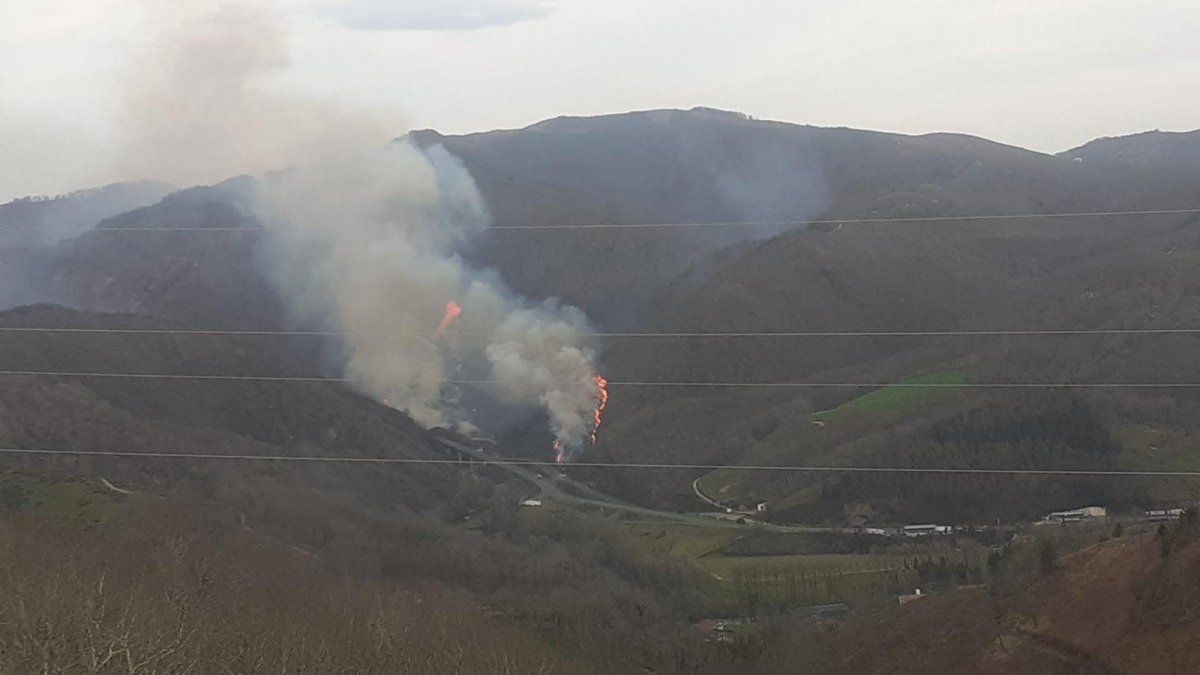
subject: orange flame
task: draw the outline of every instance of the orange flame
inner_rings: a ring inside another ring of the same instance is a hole
[[[453,301],[448,301],[445,308],[445,313],[435,332],[435,338],[441,338],[447,330],[462,313],[462,307]]]
[[[609,393],[607,389],[608,381],[603,376],[597,375],[593,379],[597,389],[596,400],[596,405],[593,411],[593,426],[588,438],[591,444],[596,444],[598,432],[603,420],[603,415],[609,399]],[[568,455],[561,440],[556,439],[552,445],[556,456],[555,463],[563,463],[567,461]]]
[[[608,382],[602,375],[596,375],[594,379],[597,387],[598,397],[597,405],[593,413],[594,424],[593,429],[590,435],[590,440],[593,445],[597,443],[597,435],[603,420],[603,414],[608,402],[609,394],[607,388]]]

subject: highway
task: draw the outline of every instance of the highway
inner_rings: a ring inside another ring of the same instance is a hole
[[[468,456],[479,462],[490,464],[509,472],[528,484],[534,491],[528,498],[582,508],[625,513],[644,518],[709,528],[756,530],[784,533],[810,533],[861,534],[860,528],[844,526],[787,525],[765,522],[743,512],[726,513],[724,505],[706,495],[700,490],[697,479],[692,482],[692,490],[697,498],[715,508],[717,512],[684,512],[653,509],[628,503],[574,479],[562,472],[561,466],[551,463],[531,463],[513,464],[499,463],[481,450],[450,439],[438,437],[438,441],[448,449]],[[1043,521],[1035,521],[1028,523],[1014,523],[1002,525],[988,525],[986,529],[997,531],[1013,531],[1029,526],[1051,526]],[[1121,523],[1134,526],[1151,520],[1140,516],[1111,516],[1103,520],[1112,524]],[[887,528],[896,536],[900,536],[899,527]],[[872,533],[866,536],[885,536]]]
[[[520,478],[537,491],[528,498],[580,507],[622,512],[633,515],[701,527],[735,529],[755,529],[785,533],[830,533],[853,534],[857,532],[856,528],[795,525],[784,525],[769,523],[737,513],[726,514],[723,507],[716,513],[658,510],[627,503],[571,478],[553,464],[516,464],[494,463],[494,459],[481,450],[453,440],[439,437],[439,441],[449,449],[469,456],[477,460],[503,469]]]

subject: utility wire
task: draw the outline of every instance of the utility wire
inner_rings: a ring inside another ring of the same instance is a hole
[[[631,381],[607,380],[607,386],[644,387],[749,388],[973,388],[1005,389],[1050,388],[1200,388],[1200,383],[1185,382],[1175,383],[1080,383],[1050,382],[930,383],[905,382],[885,383],[863,382],[765,382],[675,381]],[[0,376],[14,376],[170,380],[260,381],[265,382],[325,382],[345,383],[356,381],[347,377],[224,375],[148,373],[41,371],[0,370]],[[499,380],[476,379],[449,379],[446,384],[481,385],[501,384]]]
[[[237,227],[151,227],[129,226],[101,227],[97,226],[80,234],[86,234],[92,232],[260,232],[269,229],[261,226]]]
[[[840,225],[890,223],[994,221],[1031,219],[1108,217],[1183,214],[1200,214],[1200,209],[1172,209],[1166,210],[1111,211],[1107,212],[1085,212],[948,216],[858,218],[788,221],[722,222],[653,223],[624,224],[620,223],[541,225],[502,225],[485,227],[484,229],[509,230],[526,230],[549,229],[559,230],[592,229],[686,228],[699,227],[757,227],[813,225]]]
[[[1048,213],[943,216],[892,217],[775,221],[684,222],[640,223],[599,223],[585,224],[513,225],[447,226],[443,229],[460,230],[559,230],[626,229],[701,228],[757,227],[783,227],[807,225],[840,225],[894,223],[997,221],[1029,219],[1070,219],[1106,217],[1200,214],[1200,208],[1178,209]],[[116,226],[112,227],[97,227],[86,232],[252,232],[268,230],[262,226],[245,227],[160,227]],[[16,229],[23,226],[8,225],[0,229]]]
[[[961,337],[984,336],[1076,336],[1103,335],[1177,335],[1200,334],[1200,328],[1134,328],[1130,329],[1064,329],[958,330],[864,331],[765,331],[691,332],[581,332],[580,336],[607,338],[810,338],[833,337]],[[234,336],[316,336],[387,335],[434,338],[433,333],[398,333],[383,331],[253,330],[104,328],[74,327],[12,327],[0,326],[0,333],[131,334],[159,335]],[[492,333],[469,331],[451,331],[455,336],[484,337]]]
[[[70,377],[81,378],[140,379],[163,380],[204,380],[282,382],[352,382],[352,378],[340,377],[300,376],[253,376],[231,375],[130,373],[75,372],[47,371],[26,371],[0,370],[0,376]]]
[[[953,474],[1013,475],[1117,476],[1124,477],[1200,477],[1200,471],[1110,470],[1068,469],[978,469],[923,467],[886,467],[799,465],[732,465],[688,463],[582,462],[573,462],[565,466],[605,468],[674,470],[718,470],[852,473]],[[15,455],[32,455],[87,456],[121,458],[151,458],[262,461],[286,461],[324,463],[457,465],[470,461],[498,465],[544,467],[553,465],[546,461],[500,458],[485,458],[468,455],[469,460],[430,458],[366,457],[222,454],[214,453],[186,453],[0,448],[0,454]]]

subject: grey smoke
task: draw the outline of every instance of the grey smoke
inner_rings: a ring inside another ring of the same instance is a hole
[[[24,249],[49,247],[80,235],[96,226],[102,220],[156,202],[173,190],[172,186],[155,180],[114,184],[97,189],[82,190],[52,198],[21,198],[0,206],[0,249]]]
[[[145,2],[150,39],[144,51],[138,54],[125,78],[120,125],[116,134],[110,180],[153,178],[181,185],[210,184],[238,174],[256,175],[299,163],[315,162],[332,155],[382,143],[393,135],[395,116],[373,111],[347,109],[333,102],[272,89],[269,81],[289,65],[287,22],[271,2],[212,0],[190,0],[186,2]]]
[[[46,199],[24,198],[0,205],[0,309],[44,302],[64,302],[54,289],[47,271],[58,244],[83,234],[105,219],[156,202],[173,188],[165,183],[143,182],[117,184]]]
[[[348,110],[334,104],[270,90],[266,80],[288,63],[286,25],[268,4],[199,0],[186,3],[148,3],[150,46],[126,81],[124,122],[112,151],[114,164],[96,177],[165,179],[181,186],[216,182],[238,174],[263,175],[255,191],[255,211],[268,231],[262,245],[263,273],[272,281],[296,321],[346,333],[337,350],[346,375],[363,391],[429,425],[451,425],[471,430],[474,421],[458,404],[464,380],[479,380],[491,396],[514,407],[544,407],[554,436],[569,449],[584,442],[596,395],[592,381],[595,355],[583,336],[590,330],[583,313],[555,302],[534,303],[513,295],[495,273],[469,267],[455,251],[490,222],[485,202],[465,166],[440,147],[423,150],[407,142],[393,142],[398,117],[373,111]],[[448,300],[464,307],[457,329],[440,341],[433,336]]]
[[[565,449],[575,450],[592,430],[591,412],[597,404],[595,351],[579,337],[587,327],[586,317],[576,308],[549,301],[537,306],[517,308],[509,312],[497,328],[485,350],[500,395],[511,401],[528,404],[539,403],[549,411],[553,434]]]

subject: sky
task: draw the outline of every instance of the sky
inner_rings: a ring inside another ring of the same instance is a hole
[[[320,100],[338,108],[368,111],[400,134],[415,127],[457,133],[520,127],[558,115],[588,115],[658,108],[718,107],[779,121],[913,133],[959,131],[1050,153],[1071,148],[1096,137],[1158,129],[1189,130],[1200,127],[1200,43],[1192,32],[1200,22],[1200,4],[1190,0],[1159,0],[1149,3],[1107,0],[504,0],[189,0],[188,6],[255,5],[284,36],[276,51],[252,55],[270,62],[245,85]],[[156,176],[124,175],[118,160],[131,120],[143,125],[177,114],[171,99],[130,95],[130,83],[161,59],[164,27],[179,19],[151,0],[6,0],[0,31],[0,201],[22,194],[55,194],[109,180]]]

